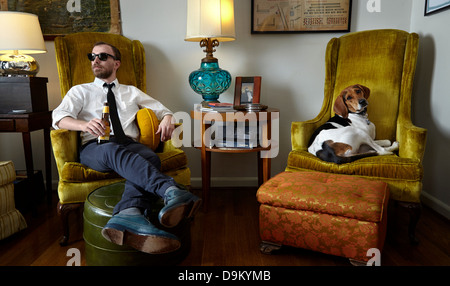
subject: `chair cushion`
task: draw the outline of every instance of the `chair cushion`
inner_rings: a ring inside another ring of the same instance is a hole
[[[336,164],[324,161],[306,151],[292,151],[289,155],[287,165],[292,168],[298,168],[304,170],[315,170],[313,171],[352,175],[383,178],[390,178],[398,180],[411,180],[420,181],[423,177],[423,169],[419,160],[407,158],[402,158],[395,155],[377,156],[369,157],[358,160],[350,164]]]
[[[99,172],[92,169],[80,163],[76,162],[66,162],[63,167],[60,179],[67,182],[84,182],[102,180],[116,178],[120,178],[120,176],[114,172]]]
[[[70,182],[61,179],[58,184],[58,194],[60,204],[80,203],[84,202],[89,194],[93,191],[103,186],[110,185],[115,183],[124,181],[125,179],[118,177],[117,178],[111,179],[92,181],[86,181],[82,183],[78,182]],[[190,169],[186,167],[182,168],[165,172],[163,173],[173,178],[174,178],[177,183],[187,186],[191,185],[190,179],[191,177]]]
[[[368,180],[360,177],[313,172],[284,172],[272,178],[260,187],[257,193],[257,199],[261,204],[288,209],[310,211],[316,213],[321,213],[355,219],[363,221],[378,222],[382,221],[383,207],[388,197],[389,193],[387,184],[383,182],[379,181]]]
[[[176,170],[181,168],[185,168],[187,165],[187,157],[184,151],[180,149],[174,149],[172,150],[160,153],[156,153],[159,157],[161,161],[161,170],[163,173],[167,172],[171,170]]]
[[[114,172],[99,172],[92,169],[80,163],[76,162],[66,162],[63,167],[60,179],[66,182],[83,182],[120,178],[120,176]],[[170,151],[162,153],[156,153],[159,157],[161,161],[161,171],[165,172],[178,169],[183,168],[187,166],[187,157],[185,153],[180,149],[175,149]]]
[[[140,130],[140,137],[139,141],[154,151],[156,150],[159,145],[160,141],[160,134],[156,134],[159,125],[159,121],[154,113],[151,109],[144,108],[139,110],[136,115],[137,124]]]

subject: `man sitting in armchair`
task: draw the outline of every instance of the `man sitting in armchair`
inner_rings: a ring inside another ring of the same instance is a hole
[[[169,140],[174,130],[173,113],[158,101],[133,86],[119,84],[116,73],[121,63],[120,51],[116,47],[104,42],[94,44],[92,51],[88,56],[95,78],[94,82],[75,86],[71,88],[60,104],[53,112],[53,128],[81,131],[82,144],[80,150],[80,163],[100,172],[113,171],[126,179],[125,188],[121,201],[114,208],[113,216],[101,231],[104,238],[119,245],[125,244],[147,253],[167,253],[177,250],[181,244],[179,238],[172,234],[156,227],[145,216],[151,205],[151,196],[163,197],[165,205],[161,210],[158,217],[161,224],[166,227],[174,227],[184,218],[193,216],[201,203],[201,199],[187,191],[170,177],[160,172],[160,159],[151,149],[138,142],[139,130],[135,122],[135,115],[140,108],[151,108],[160,121],[157,132],[163,141]],[[109,103],[112,128],[110,140],[107,144],[97,144],[97,137],[105,135],[106,126],[101,119],[104,101]]]

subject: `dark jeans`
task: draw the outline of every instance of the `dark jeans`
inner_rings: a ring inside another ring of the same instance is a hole
[[[122,177],[126,179],[125,188],[121,201],[115,206],[113,214],[116,214],[125,208],[136,207],[142,210],[151,209],[152,196],[163,197],[166,189],[172,186],[176,186],[174,179],[162,173],[160,170],[161,163],[159,157],[150,149],[144,145],[131,140],[124,144],[120,144],[113,142],[98,144],[94,142],[87,143],[83,145],[80,151],[80,162],[85,165],[95,170],[102,172],[114,171]]]

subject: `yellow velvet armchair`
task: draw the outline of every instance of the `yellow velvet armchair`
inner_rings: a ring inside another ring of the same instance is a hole
[[[122,55],[121,66],[117,74],[119,83],[133,85],[146,92],[146,72],[145,53],[142,43],[136,40],[131,40],[123,36],[114,34],[90,32],[86,33],[77,33],[55,38],[55,50],[62,98],[72,86],[93,81],[94,77],[86,54],[90,52],[95,43],[101,41],[107,42],[115,46],[120,50]],[[100,187],[125,180],[114,173],[100,173],[79,163],[79,149],[80,139],[79,132],[60,129],[51,131],[51,140],[59,177],[58,188],[58,213],[61,218],[63,230],[63,236],[60,241],[61,246],[67,244],[69,236],[68,214],[83,205],[89,193]],[[182,150],[173,146],[171,141],[161,142],[159,138],[154,136],[159,123],[151,109],[141,109],[135,117],[141,133],[140,142],[152,148],[161,159],[161,172],[173,177],[179,184],[190,186],[190,170],[187,166],[187,156]]]
[[[413,125],[411,118],[411,98],[418,51],[419,38],[417,34],[398,30],[387,29],[356,32],[347,34],[339,38],[334,38],[329,41],[326,51],[326,69],[323,105],[317,117],[311,120],[303,122],[293,122],[291,128],[292,150],[288,156],[287,171],[315,171],[340,174],[354,175],[371,179],[385,181],[389,185],[391,198],[400,202],[410,210],[409,237],[415,242],[414,231],[421,212],[420,195],[422,188],[423,169],[422,164],[426,141],[426,130]],[[399,151],[397,155],[368,157],[348,164],[336,164],[323,161],[307,152],[308,142],[314,130],[324,123],[333,116],[333,105],[336,98],[344,88],[354,84],[361,84],[370,88],[371,92],[368,109],[369,119],[376,125],[377,139],[386,139],[399,142]]]

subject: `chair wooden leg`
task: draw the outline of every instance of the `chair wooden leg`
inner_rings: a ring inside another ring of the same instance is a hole
[[[420,242],[419,241],[415,234],[416,227],[420,218],[422,211],[422,206],[419,202],[414,204],[409,204],[408,209],[410,214],[410,218],[409,229],[408,228],[410,242],[413,244],[417,244]]]
[[[260,249],[261,253],[266,254],[272,254],[278,250],[280,250],[282,246],[282,245],[266,241],[262,241],[260,245]]]
[[[416,227],[420,218],[422,211],[422,207],[421,203],[412,203],[400,202],[400,205],[408,210],[410,218],[410,220],[408,228],[408,234],[410,242],[415,245],[419,243],[419,239],[416,237],[415,233]]]
[[[70,229],[68,221],[69,217],[69,214],[73,211],[78,209],[83,206],[83,203],[66,204],[62,204],[58,201],[57,208],[57,212],[61,219],[63,234],[63,235],[59,242],[60,246],[66,246],[68,243],[70,233]]]

